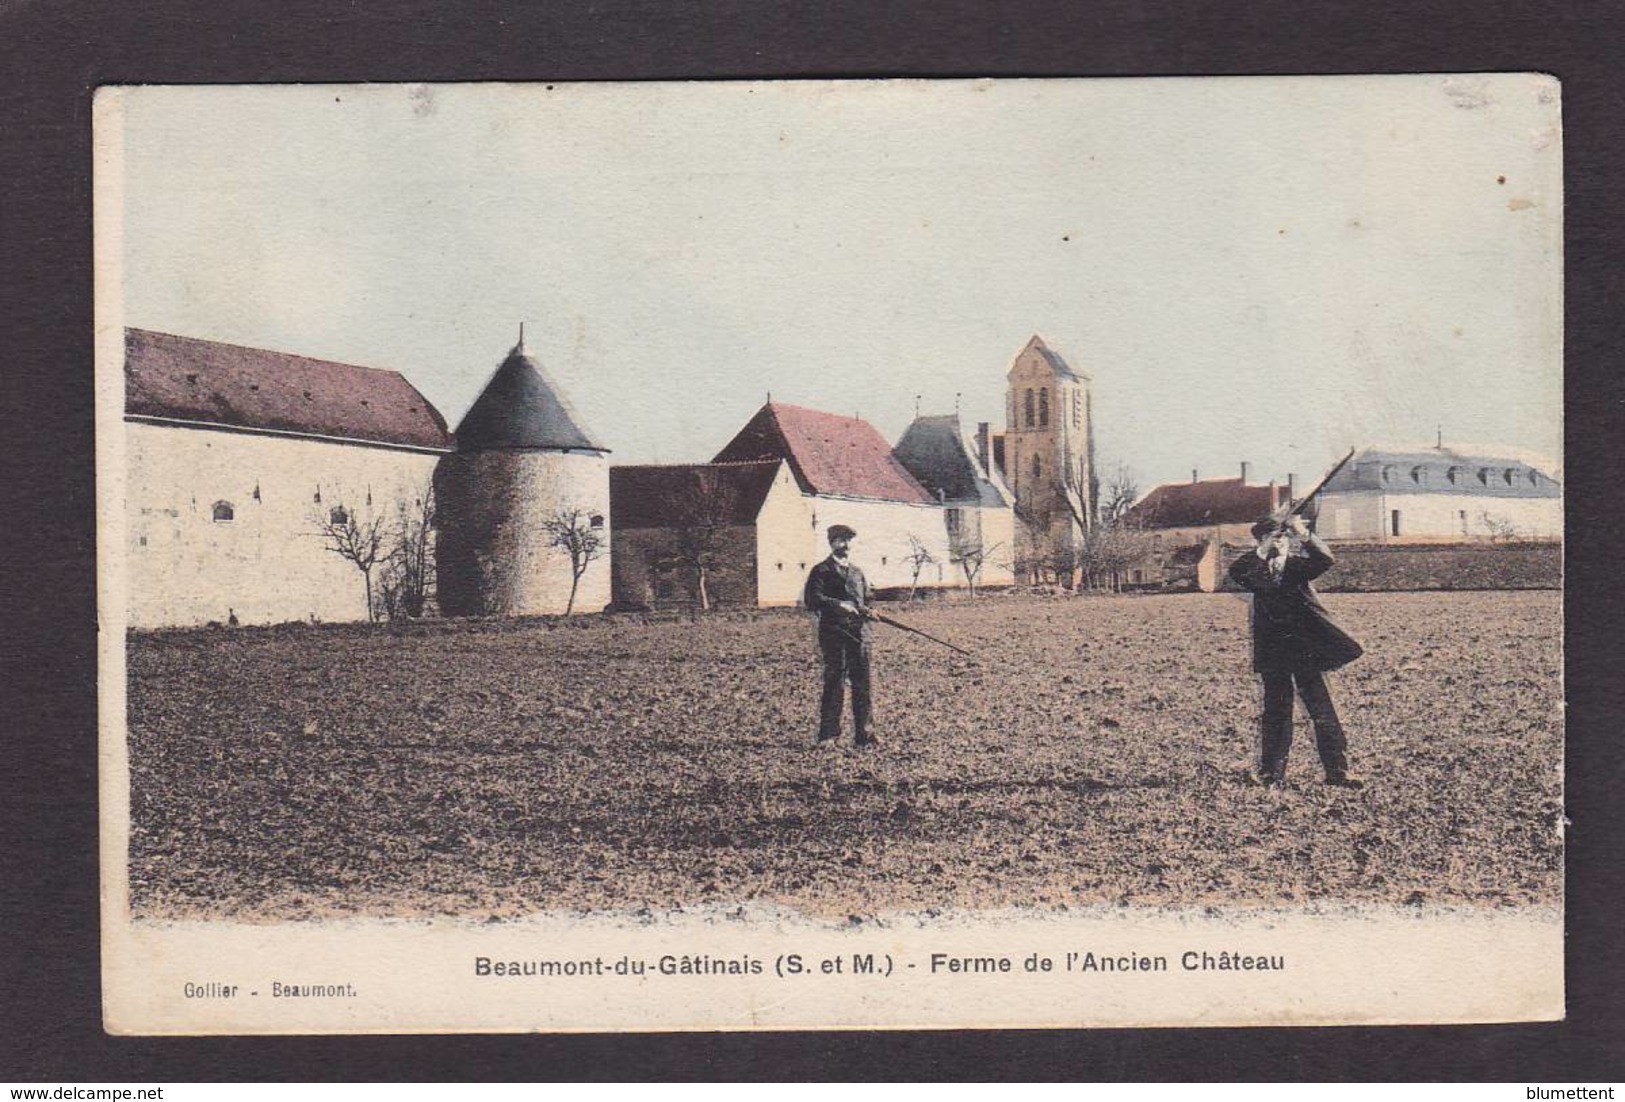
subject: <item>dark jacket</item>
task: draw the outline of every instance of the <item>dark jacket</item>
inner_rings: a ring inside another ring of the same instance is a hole
[[[1229,576],[1239,586],[1253,594],[1251,617],[1254,671],[1262,673],[1311,669],[1324,671],[1336,669],[1362,656],[1362,646],[1332,622],[1310,583],[1333,566],[1333,557],[1319,538],[1312,535],[1302,545],[1307,554],[1290,556],[1278,580],[1257,553],[1248,550],[1230,567]]]
[[[870,622],[860,616],[853,616],[837,608],[838,602],[847,601],[862,609],[869,607],[871,593],[862,571],[850,563],[843,565],[831,555],[810,571],[804,590],[803,603],[808,610],[818,614],[820,634],[848,635],[866,639],[871,630]]]

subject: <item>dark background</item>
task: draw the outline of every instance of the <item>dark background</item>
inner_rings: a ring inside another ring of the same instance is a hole
[[[1622,1007],[1621,723],[1625,716],[1618,620],[1621,448],[1622,170],[1622,4],[1443,3],[959,0],[941,3],[578,0],[557,4],[227,0],[150,3],[0,1],[0,426],[4,608],[0,610],[0,776],[0,1081],[731,1079],[1278,1079],[1590,1081],[1625,1079],[1625,1012]],[[101,1032],[98,934],[90,95],[102,83],[152,83],[1334,73],[1503,70],[1549,71],[1563,80],[1566,178],[1567,639],[1569,831],[1569,1019],[1563,1023],[1477,1027],[592,1036],[116,1039]]]

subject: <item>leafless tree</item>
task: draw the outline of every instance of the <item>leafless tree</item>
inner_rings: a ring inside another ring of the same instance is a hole
[[[404,499],[398,500],[394,522],[388,534],[388,550],[384,557],[384,571],[380,580],[380,594],[385,614],[392,619],[403,617],[415,619],[423,616],[434,591],[435,563],[434,556],[435,498],[431,479],[409,503]]]
[[[1519,533],[1516,526],[1510,519],[1484,510],[1480,515],[1481,522],[1489,533],[1492,542],[1505,542],[1515,539]]]
[[[324,548],[354,565],[363,574],[368,620],[376,620],[373,591],[373,572],[382,557],[387,530],[385,516],[371,512],[370,496],[365,519],[356,508],[340,499],[332,504],[324,514],[319,509],[311,517],[311,522],[322,539]]]
[[[909,601],[914,602],[918,586],[918,580],[925,567],[936,563],[935,558],[927,546],[920,540],[911,534],[909,537],[910,549],[907,556],[907,560],[911,568],[911,584],[909,594]]]
[[[984,546],[980,541],[968,541],[952,551],[951,560],[960,567],[966,580],[970,597],[975,598],[977,581],[985,563],[1001,545]]]
[[[562,506],[542,524],[549,546],[563,550],[569,558],[572,580],[565,615],[572,613],[580,581],[592,562],[602,557],[604,546],[601,518],[580,506]]]
[[[691,478],[674,503],[673,515],[679,520],[676,530],[676,557],[694,577],[694,591],[703,612],[711,609],[710,583],[714,572],[723,564],[725,535],[731,524],[736,502],[733,485],[711,467],[694,468]]]
[[[1012,565],[1014,573],[1029,583],[1037,583],[1043,580],[1045,572],[1052,565],[1045,556],[1043,549],[1045,538],[1054,517],[1053,508],[1046,503],[1042,505],[1029,499],[1025,500],[1018,497],[1013,505],[1013,513],[1016,520],[1029,535],[1026,544],[1030,551],[1029,555],[1019,556]]]
[[[1113,525],[1120,521],[1140,496],[1138,477],[1126,463],[1118,462],[1103,487],[1099,508],[1099,520],[1102,525]]]

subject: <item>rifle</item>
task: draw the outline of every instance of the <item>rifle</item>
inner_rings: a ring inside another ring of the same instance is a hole
[[[879,622],[919,636],[929,641],[949,649],[968,658],[975,659],[975,655],[971,652],[953,644],[929,634],[919,629],[906,624],[871,609],[868,613],[868,617]]]
[[[1331,467],[1302,497],[1290,500],[1279,514],[1277,529],[1284,529],[1292,517],[1300,515],[1307,507],[1323,490],[1331,480],[1352,458],[1356,450],[1351,447],[1348,452]]]

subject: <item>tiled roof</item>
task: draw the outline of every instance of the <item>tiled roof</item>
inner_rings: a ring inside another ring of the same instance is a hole
[[[442,415],[399,372],[337,363],[289,354],[137,329],[125,330],[126,415],[149,417],[439,449],[451,445]]]
[[[459,451],[507,449],[576,449],[609,451],[586,430],[580,418],[538,359],[527,352],[522,342],[509,353],[461,421],[455,433]]]
[[[1129,523],[1148,528],[1178,528],[1254,522],[1286,500],[1285,487],[1245,484],[1241,478],[1165,484],[1155,488],[1129,510],[1125,518]]]
[[[713,460],[718,463],[780,458],[788,461],[804,493],[918,503],[935,503],[935,497],[920,485],[893,455],[890,447],[874,427],[862,420],[789,405],[767,403]]]
[[[774,460],[756,462],[676,465],[614,466],[610,468],[611,531],[644,528],[676,528],[700,525],[753,525],[782,462]]]
[[[1370,492],[1388,494],[1438,493],[1501,497],[1560,498],[1561,484],[1524,460],[1496,454],[1492,449],[1473,451],[1444,447],[1420,449],[1392,449],[1369,447],[1361,450],[1326,484],[1325,494]]]
[[[989,507],[1005,507],[1008,503],[982,471],[963,433],[958,415],[949,415],[916,417],[893,450],[893,454],[906,470],[929,492],[948,502],[970,502]]]

